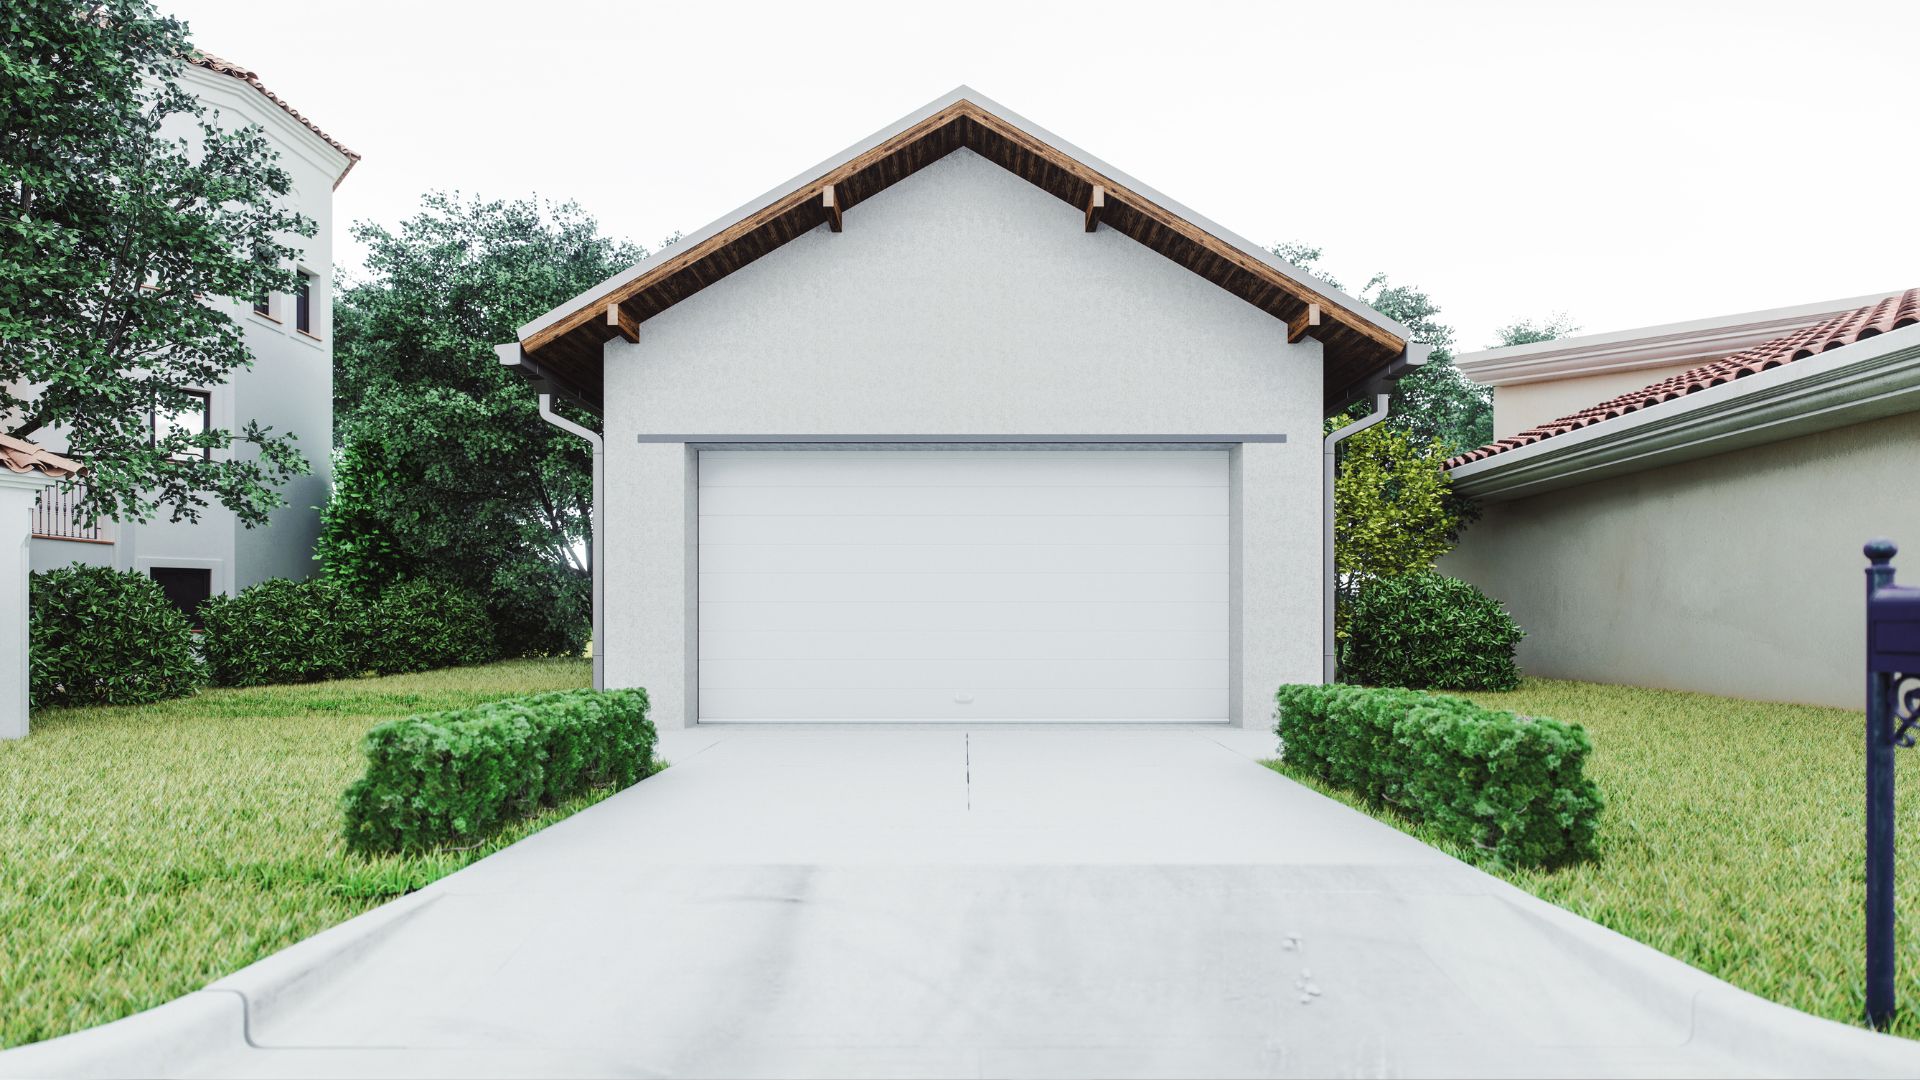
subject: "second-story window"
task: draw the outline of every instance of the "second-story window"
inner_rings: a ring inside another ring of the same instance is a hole
[[[271,317],[270,308],[270,294],[263,289],[255,295],[252,305],[253,312],[261,315]]]
[[[311,314],[312,275],[305,271],[299,271],[299,279],[295,297],[295,325],[297,330],[310,334],[313,332]]]
[[[157,445],[163,440],[177,433],[200,435],[210,430],[211,412],[211,393],[206,391],[189,391],[192,400],[183,408],[167,410],[153,409],[150,445]],[[211,453],[210,447],[188,448],[172,456],[175,461],[210,461]]]

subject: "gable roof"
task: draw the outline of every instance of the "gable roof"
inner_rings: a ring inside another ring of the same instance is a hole
[[[238,80],[252,87],[294,119],[347,158],[347,165],[334,180],[333,187],[337,188],[361,157],[324,131],[265,86],[256,73],[240,65],[203,51],[196,50],[186,58],[188,64]]]
[[[1709,362],[1676,375],[1454,457],[1445,464],[1450,469],[1492,457],[1764,371],[1920,322],[1920,289],[1909,289]]]
[[[1326,404],[1335,408],[1368,393],[1381,372],[1406,353],[1411,331],[1360,302],[1192,212],[963,86],[814,167],[619,275],[608,279],[519,329],[518,355],[501,354],[528,374],[593,407],[599,404],[602,345],[621,331],[618,321],[638,324],[821,224],[837,224],[841,215],[942,157],[962,148],[975,152],[1079,210],[1087,210],[1095,187],[1103,189],[1103,207],[1087,221],[1113,228],[1282,320],[1294,321],[1324,344]],[[1320,325],[1306,326],[1310,304],[1319,306]],[[828,211],[822,193],[831,185],[834,210]],[[618,305],[618,320],[610,323],[608,305]]]

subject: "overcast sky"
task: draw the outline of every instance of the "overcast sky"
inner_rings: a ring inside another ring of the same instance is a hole
[[[576,199],[612,233],[649,244],[676,230],[689,232],[963,82],[1250,240],[1316,243],[1351,290],[1377,270],[1427,289],[1470,351],[1514,319],[1565,311],[1590,332],[1920,286],[1920,145],[1912,126],[1920,91],[1920,3],[1394,3],[1042,3],[704,3],[157,0],[189,23],[199,46],[255,69],[269,87],[365,158],[336,194],[336,244],[343,260],[355,259],[348,221],[398,221],[428,188]]]

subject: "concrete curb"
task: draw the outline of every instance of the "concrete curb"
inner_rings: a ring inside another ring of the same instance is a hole
[[[280,1007],[297,1002],[313,973],[367,952],[438,898],[424,889],[389,902],[285,948],[181,998],[107,1024],[0,1053],[0,1078],[62,1078],[186,1077],[204,1074],[203,1064],[257,1046],[250,1037],[249,1012],[268,1004]]]

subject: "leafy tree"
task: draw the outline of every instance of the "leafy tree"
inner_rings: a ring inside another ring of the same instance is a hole
[[[425,578],[452,582],[483,596],[503,650],[510,654],[576,652],[584,644],[590,608],[587,551],[591,493],[591,454],[583,441],[543,422],[528,384],[498,363],[492,346],[515,339],[517,327],[645,257],[645,248],[603,237],[595,221],[573,204],[471,199],[430,192],[418,213],[395,228],[361,222],[352,231],[368,250],[366,280],[343,283],[336,309],[336,492],[324,513],[319,556],[328,575],[368,597],[397,581]]]
[[[151,416],[198,407],[190,391],[220,382],[252,361],[231,311],[260,293],[294,288],[292,238],[312,236],[314,223],[280,205],[292,184],[258,126],[227,130],[176,79],[190,47],[185,24],[157,14],[147,0],[10,0],[0,11],[0,333],[0,431],[22,439],[48,428],[64,431],[68,452],[89,464],[82,515],[146,520],[166,506],[173,520],[195,520],[211,496],[252,527],[284,502],[276,487],[307,468],[290,433],[275,433],[249,420],[240,431],[172,432],[154,441]],[[201,462],[199,450],[231,448],[238,441],[247,452]]]
[[[1355,296],[1376,310],[1408,327],[1414,342],[1433,347],[1426,364],[1401,379],[1394,390],[1390,417],[1384,424],[1408,432],[1420,440],[1435,441],[1458,452],[1492,440],[1491,391],[1464,377],[1453,363],[1454,329],[1439,320],[1440,308],[1431,297],[1418,287],[1392,284],[1385,273],[1375,273]],[[1318,266],[1324,252],[1318,247],[1291,240],[1268,249],[1334,288],[1345,289],[1338,279]],[[1354,406],[1356,414],[1371,408],[1370,401]]]

